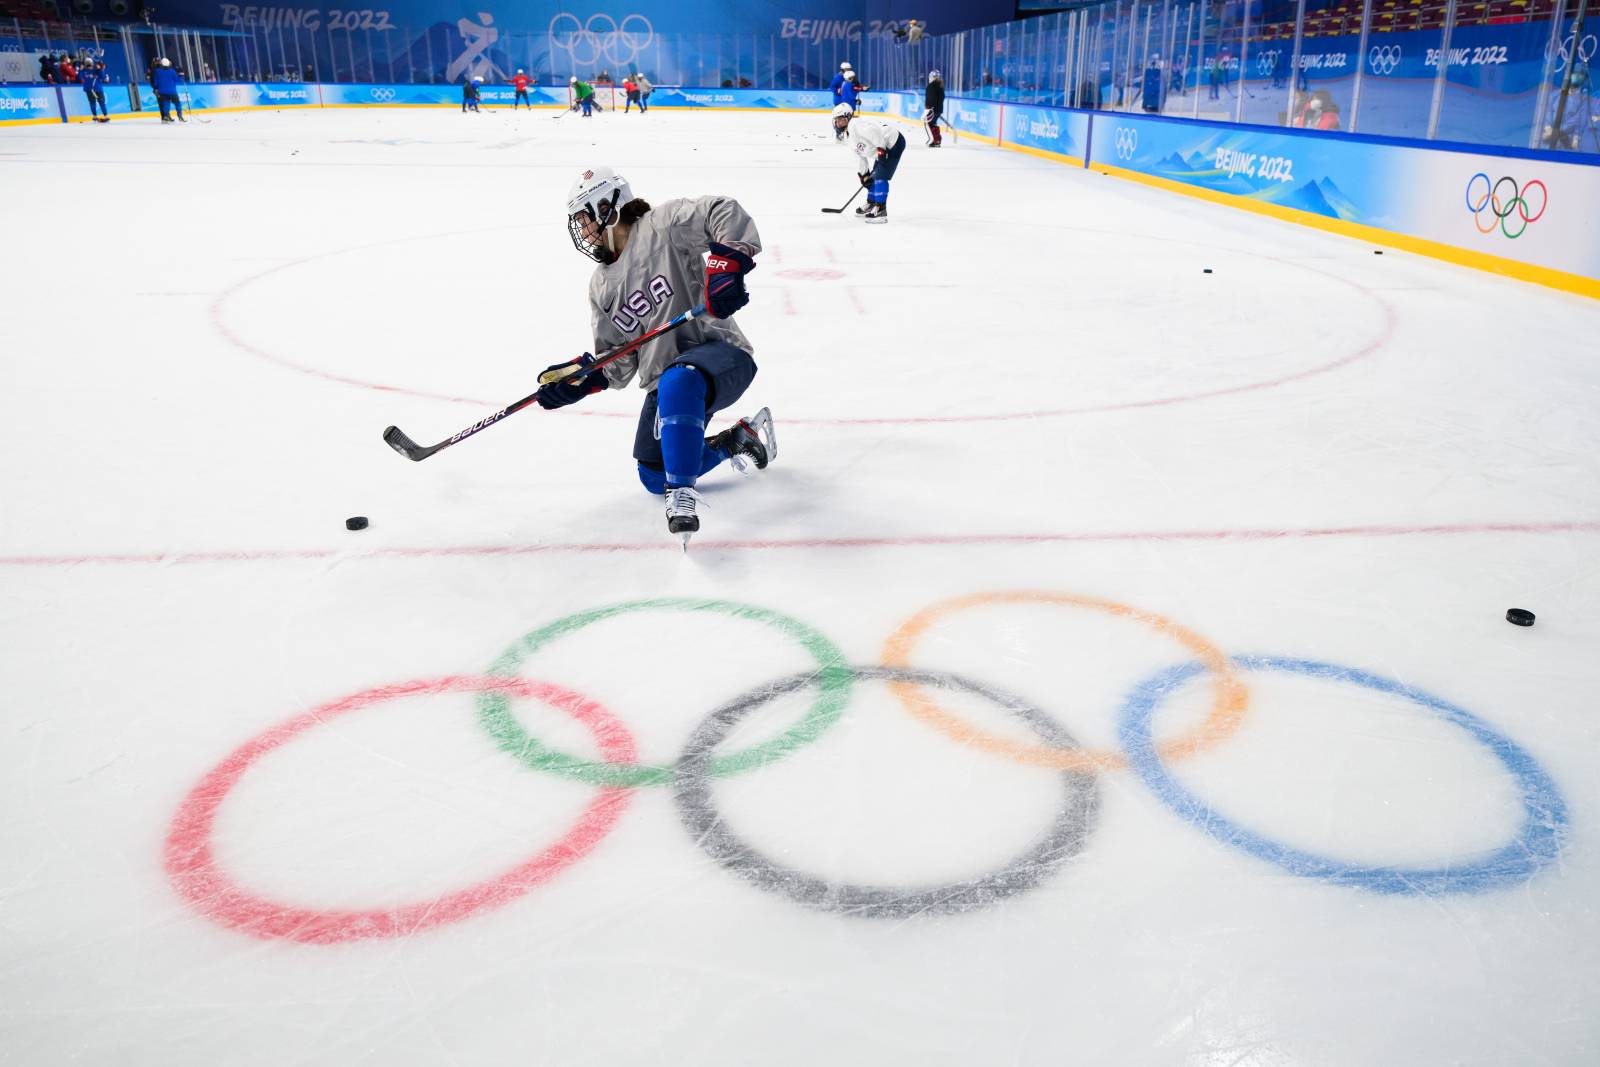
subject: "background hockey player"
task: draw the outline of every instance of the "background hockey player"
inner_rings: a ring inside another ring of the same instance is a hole
[[[837,107],[842,101],[841,91],[846,80],[845,74],[853,69],[851,64],[847,61],[841,63],[839,70],[830,83],[830,89],[832,93],[834,106]]]
[[[614,349],[697,305],[707,312],[598,371],[582,372],[595,358],[587,353],[572,363],[547,367],[546,374],[577,366],[578,373],[540,388],[537,401],[547,409],[562,407],[609,388],[623,388],[636,377],[646,394],[637,425],[633,453],[639,477],[648,492],[665,495],[669,531],[687,540],[699,528],[697,480],[729,458],[737,469],[764,469],[777,455],[770,414],[766,408],[708,438],[703,436],[708,416],[739,401],[757,373],[749,342],[730,317],[750,301],[744,280],[762,246],[754,221],[734,199],[717,196],[671,200],[657,207],[634,197],[627,180],[607,166],[586,171],[571,188],[567,205],[569,232],[576,249],[598,263],[589,287],[595,351]]]
[[[105,96],[102,87],[105,77],[105,69],[103,64],[86,63],[79,75],[79,80],[87,98],[93,122],[109,122],[109,114],[107,110]]]
[[[905,138],[897,129],[882,121],[857,116],[848,104],[841,103],[834,111],[835,130],[843,135],[856,158],[858,179],[868,191],[867,206],[856,211],[869,223],[887,223],[886,205],[890,181],[893,177],[905,148]]]
[[[648,103],[650,95],[653,91],[653,84],[641,73],[635,73],[634,80],[638,87],[640,111],[642,113],[648,110]]]
[[[625,94],[625,114],[630,113],[633,105],[640,102],[639,90],[637,84],[631,76],[625,75],[623,83],[623,87]],[[641,104],[641,114],[643,109]]]
[[[518,103],[525,104],[531,111],[531,101],[528,90],[531,80],[525,73],[523,69],[518,69],[513,79],[513,85],[515,90],[513,110],[516,110]]]
[[[172,66],[170,59],[163,57],[158,60],[153,67],[150,76],[150,83],[156,95],[162,122],[173,122],[171,111],[176,111],[176,119],[180,122],[185,122],[179,93],[180,79],[178,73]]]
[[[575,75],[568,80],[574,97],[573,104],[574,109],[581,108],[584,117],[591,117],[593,107],[595,103],[595,90],[589,83],[579,80]]]
[[[940,70],[933,70],[929,72],[924,101],[925,109],[923,117],[928,136],[928,145],[935,148],[941,147],[942,139],[939,124],[944,103],[944,84]]]
[[[854,70],[844,72],[844,81],[840,91],[840,101],[850,107],[853,112],[859,110],[860,102],[860,93],[871,88],[861,82]]]
[[[463,113],[470,111],[475,112],[479,111],[479,85],[482,81],[481,77],[473,77],[465,82],[463,86],[463,94],[462,109]]]

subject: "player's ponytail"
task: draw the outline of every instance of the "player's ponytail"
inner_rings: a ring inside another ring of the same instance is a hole
[[[622,207],[620,213],[620,222],[625,225],[632,225],[651,211],[651,205],[643,199],[636,198],[631,200]]]

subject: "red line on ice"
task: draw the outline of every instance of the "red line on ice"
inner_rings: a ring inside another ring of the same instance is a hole
[[[1512,523],[1457,523],[1249,529],[1052,532],[1035,533],[722,540],[695,540],[695,551],[822,550],[869,548],[925,548],[1046,545],[1075,543],[1260,541],[1342,537],[1379,537],[1508,534],[1600,533],[1600,519]],[[187,564],[332,559],[363,559],[513,556],[539,554],[626,552],[681,552],[678,542],[664,538],[645,542],[553,542],[520,544],[417,547],[384,547],[362,552],[345,549],[283,549],[0,556],[0,566],[49,567],[89,564]]]

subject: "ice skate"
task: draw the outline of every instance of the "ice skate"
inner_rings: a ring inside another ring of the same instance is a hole
[[[685,552],[690,538],[699,528],[699,520],[697,512],[699,501],[699,495],[693,487],[670,487],[666,490],[665,509],[669,532],[680,537]]]
[[[873,224],[883,224],[887,223],[887,216],[886,205],[879,203],[874,203],[869,205],[864,215],[864,221]]]
[[[740,419],[728,428],[706,439],[706,447],[726,452],[736,470],[742,473],[747,472],[752,464],[756,470],[763,470],[777,457],[777,447],[773,422],[769,408],[764,407],[748,419]]]

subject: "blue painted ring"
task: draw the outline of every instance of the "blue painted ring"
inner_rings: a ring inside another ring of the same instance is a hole
[[[1557,859],[1565,841],[1568,819],[1567,806],[1556,784],[1540,764],[1516,743],[1464,709],[1418,689],[1356,669],[1302,659],[1246,656],[1231,661],[1241,670],[1286,672],[1351,684],[1400,697],[1426,709],[1462,729],[1487,748],[1518,782],[1525,816],[1513,840],[1489,854],[1436,868],[1407,868],[1358,865],[1298,849],[1241,826],[1216,811],[1178,782],[1160,759],[1152,735],[1153,714],[1164,698],[1204,671],[1203,664],[1190,663],[1163,670],[1138,684],[1123,704],[1118,733],[1131,769],[1162,803],[1210,837],[1273,864],[1294,875],[1386,894],[1430,895],[1485,892],[1521,884]]]

